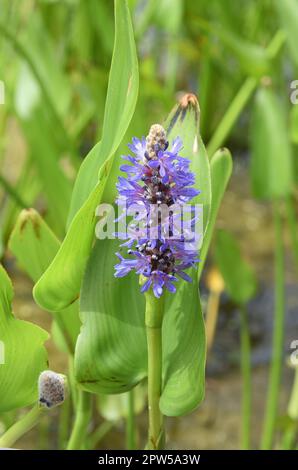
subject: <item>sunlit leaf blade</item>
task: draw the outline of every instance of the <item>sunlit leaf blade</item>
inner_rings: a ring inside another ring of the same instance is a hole
[[[214,254],[216,262],[225,282],[225,287],[231,298],[238,304],[243,304],[247,302],[255,295],[257,288],[257,282],[255,274],[249,264],[243,257],[237,242],[230,232],[222,230],[218,230],[215,239],[215,249]]]
[[[212,202],[209,221],[205,235],[204,234],[203,245],[200,254],[200,261],[198,271],[198,278],[200,279],[207,255],[213,232],[218,211],[229,180],[231,175],[233,166],[231,154],[227,149],[220,149],[215,153],[210,162],[212,195]]]
[[[13,292],[11,282],[2,266],[0,264],[0,330],[1,352],[4,352],[4,357],[1,357],[0,370],[0,412],[7,411],[32,404],[32,403],[37,400],[38,394],[37,384],[39,373],[47,368],[47,353],[43,343],[49,338],[48,333],[39,327],[28,322],[16,319],[13,315],[11,309],[11,304],[13,296]]]
[[[55,257],[35,286],[33,292],[35,300],[42,308],[52,311],[58,311],[62,310],[74,302],[78,297],[82,278],[89,256],[94,238],[94,234],[96,222],[95,210],[100,201],[104,185],[107,175],[105,175],[92,192],[86,202],[76,215],[71,224],[65,238],[62,243]]]
[[[137,57],[132,26],[130,15],[126,0],[115,0],[115,33],[114,50],[112,60],[106,101],[102,135],[102,139],[87,156],[80,169],[74,188],[68,222],[70,223],[75,214],[86,200],[98,181],[98,173],[102,164],[115,153],[121,142],[128,127],[134,111],[137,99],[139,78]]]
[[[120,393],[130,389],[146,376],[147,366],[147,348],[144,321],[145,302],[144,297],[139,290],[138,279],[135,274],[119,279],[114,278],[114,266],[117,261],[115,253],[119,248],[119,241],[102,240],[96,242],[89,260],[83,282],[80,301],[80,314],[83,325],[78,340],[75,355],[75,372],[77,381],[86,389],[92,392],[103,393]]]
[[[9,241],[9,248],[15,256],[20,265],[30,277],[35,283],[47,268],[55,256],[61,244],[54,234],[37,212],[33,209],[21,211]],[[71,352],[73,352],[80,327],[80,322],[78,312],[78,305],[76,302],[64,310],[56,313],[54,317],[62,331],[67,348]]]
[[[252,144],[251,175],[252,187],[255,197],[265,199],[270,199],[282,197],[289,195],[292,190],[293,179],[292,164],[292,151],[289,139],[289,132],[286,124],[287,122],[285,111],[279,99],[270,87],[261,87],[256,96],[252,125]]]
[[[200,137],[199,130],[199,121],[200,113],[198,101],[194,95],[190,94],[186,94],[181,100],[179,104],[173,109],[166,121],[165,126],[167,130],[167,136],[171,145],[172,140],[178,136],[182,139],[183,144],[183,148],[180,153],[182,156],[191,160],[191,170],[195,173],[196,182],[195,187],[202,192],[192,202],[203,204],[204,218],[204,229],[206,229],[208,224],[211,202],[211,183],[209,159],[204,145]]]
[[[201,307],[197,282],[195,281],[189,284],[182,280],[175,295],[168,296],[163,326],[163,390],[160,402],[160,408],[163,413],[168,416],[179,416],[190,412],[197,407],[204,397],[205,383],[205,363],[206,355],[205,330]],[[193,277],[195,280],[196,276],[194,273]]]

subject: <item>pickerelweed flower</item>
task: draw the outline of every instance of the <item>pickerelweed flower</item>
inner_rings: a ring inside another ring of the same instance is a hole
[[[152,287],[155,297],[161,297],[164,288],[171,292],[177,291],[173,283],[177,281],[179,276],[187,281],[191,281],[191,277],[184,271],[199,262],[197,249],[191,249],[192,245],[186,243],[194,222],[194,217],[183,222],[183,231],[176,236],[181,217],[181,210],[177,215],[177,207],[183,207],[183,213],[190,212],[191,205],[186,205],[200,192],[192,187],[195,182],[194,174],[189,170],[190,161],[178,154],[183,145],[179,136],[173,141],[170,151],[165,130],[161,125],[156,124],[151,127],[148,137],[141,140],[134,137],[129,147],[135,156],[122,156],[130,163],[121,166],[121,170],[126,173],[127,177],[120,177],[117,186],[119,195],[117,203],[127,215],[131,207],[137,208],[134,219],[137,224],[130,224],[127,235],[128,240],[121,245],[128,248],[129,258],[124,258],[119,252],[117,255],[120,261],[115,267],[115,277],[123,277],[133,270],[146,279],[140,291],[144,292]],[[161,211],[162,207],[167,209],[168,224],[166,224]]]

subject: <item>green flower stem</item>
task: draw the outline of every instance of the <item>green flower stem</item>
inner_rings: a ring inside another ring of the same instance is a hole
[[[74,426],[67,446],[67,450],[77,450],[81,449],[85,441],[86,436],[87,432],[87,428],[91,418],[92,395],[82,390],[79,390],[78,397],[78,401],[76,407],[76,414]]]
[[[208,155],[212,156],[218,148],[222,146],[244,108],[258,85],[258,79],[254,77],[248,77],[246,79],[231,103],[229,107],[221,120],[219,125],[207,146],[207,151]],[[285,41],[285,36],[283,31],[278,31],[273,38],[267,49],[269,57],[272,59],[277,55]]]
[[[162,387],[162,331],[163,309],[163,298],[157,299],[151,290],[146,293],[146,305],[145,320],[147,336],[148,358],[148,405],[149,425],[147,449],[155,450],[162,449],[164,444],[164,431],[163,416],[160,410],[159,405]]]
[[[135,423],[134,404],[134,391],[132,388],[127,394],[127,407],[126,428],[126,446],[127,450],[134,450],[136,447]]]
[[[242,387],[242,427],[241,446],[244,451],[250,449],[250,437],[251,419],[252,397],[251,363],[251,350],[247,312],[246,308],[243,304],[240,308],[240,317],[241,357]]]
[[[19,439],[25,434],[29,431],[38,423],[41,416],[45,409],[44,407],[40,407],[37,403],[31,410],[18,421],[7,430],[0,438],[0,448],[7,448],[12,447],[15,443]]]
[[[284,281],[284,259],[282,235],[282,222],[278,202],[274,202],[274,209],[275,243],[275,308],[273,334],[273,346],[267,400],[265,412],[263,432],[261,442],[261,448],[264,450],[272,448],[274,428],[278,412],[278,403],[282,369],[284,336],[284,316],[285,304]]]

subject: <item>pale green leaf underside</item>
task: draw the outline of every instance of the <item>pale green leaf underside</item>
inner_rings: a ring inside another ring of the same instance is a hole
[[[0,412],[9,411],[18,408],[28,406],[38,399],[38,389],[37,384],[39,373],[47,368],[47,353],[43,343],[49,338],[48,333],[39,327],[26,321],[16,319],[11,312],[11,304],[13,293],[11,282],[2,266],[0,264],[0,338],[2,349],[4,349],[4,364],[0,364]]]

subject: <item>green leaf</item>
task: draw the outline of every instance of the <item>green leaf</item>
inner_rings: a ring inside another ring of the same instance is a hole
[[[230,152],[226,149],[219,149],[214,155],[211,160],[210,166],[211,174],[212,202],[209,221],[205,235],[204,234],[203,245],[200,254],[200,261],[198,271],[198,280],[200,278],[207,256],[215,224],[218,211],[224,194],[232,172],[233,163]]]
[[[114,155],[124,136],[133,115],[137,99],[139,78],[138,73],[138,67],[135,43],[129,10],[126,1],[120,0],[115,0],[115,36],[114,49],[111,66],[105,109],[101,142],[94,147],[85,159],[80,169],[74,188],[68,222],[69,223],[88,197],[98,181],[98,173],[102,165],[106,160]]]
[[[71,198],[72,185],[71,182],[63,172],[59,164],[57,146],[53,140],[52,132],[48,125],[47,121],[42,108],[39,106],[29,118],[22,120],[22,125],[30,150],[31,156],[43,188],[43,191],[47,199],[49,218],[52,225],[60,235],[64,233],[65,222]]]
[[[209,160],[206,150],[199,133],[199,118],[200,114],[199,105],[195,95],[187,94],[180,100],[180,103],[174,107],[166,121],[165,126],[167,130],[167,137],[171,143],[174,138],[178,136],[182,139],[183,144],[183,148],[180,153],[182,156],[191,160],[191,169],[195,175],[195,187],[202,192],[192,202],[203,205],[203,214],[204,232],[207,228],[209,219],[211,204],[211,181]]]
[[[146,377],[147,369],[147,347],[144,323],[145,300],[139,289],[137,276],[133,274],[120,279],[114,278],[114,266],[117,261],[115,253],[119,248],[119,240],[98,240],[94,247],[89,260],[83,282],[80,300],[80,314],[82,322],[81,332],[78,338],[75,355],[75,372],[77,381],[83,385],[86,390],[97,393],[120,393],[129,390]]]
[[[61,311],[75,301],[78,297],[82,278],[91,250],[94,238],[96,220],[95,209],[100,202],[104,184],[107,178],[106,172],[100,181],[90,195],[87,201],[78,212],[73,220],[65,237],[56,255],[46,271],[43,274],[34,287],[33,294],[36,301],[42,308],[51,311]]]
[[[21,266],[34,282],[38,279],[47,268],[59,249],[60,243],[54,234],[40,216],[34,209],[28,209],[21,212],[11,235],[9,242],[9,248],[14,255]],[[78,305],[76,302],[64,310],[55,314],[54,318],[62,332],[68,351],[73,352],[78,334],[80,329],[80,322],[78,312]]]
[[[179,287],[174,295],[169,294],[167,298],[164,321],[163,322],[163,389],[160,401],[160,408],[163,414],[170,416],[179,416],[190,412],[197,407],[204,397],[205,385],[205,373],[206,347],[205,330],[199,295],[197,280],[190,283],[180,281]],[[194,273],[193,279],[198,278]]]
[[[43,343],[49,338],[48,333],[39,327],[28,322],[16,319],[11,312],[11,304],[13,296],[13,290],[10,280],[2,266],[0,264],[0,334],[1,348],[4,353],[4,361],[0,361],[0,412],[3,412],[30,405],[38,399],[38,389],[37,385],[39,374],[47,368],[47,353]]]
[[[138,285],[138,277],[133,273],[123,278],[114,278],[114,266],[117,261],[115,253],[119,247],[119,241],[103,240],[96,242],[88,263],[82,287],[80,306],[82,325],[75,352],[75,373],[77,381],[87,390],[96,393],[119,393],[129,390],[147,376],[147,346],[144,315],[145,309],[145,300]],[[164,388],[160,404],[163,412],[171,416],[181,415],[190,411],[198,405],[204,394],[205,336],[196,281],[190,284],[181,280],[177,293],[166,302],[166,309],[163,327],[163,356]]]
[[[74,193],[70,218],[71,222],[65,238],[54,260],[34,288],[34,296],[37,302],[46,309],[55,311],[63,309],[74,301],[78,296],[83,275],[93,242],[96,221],[95,214],[96,207],[100,204],[104,188],[113,160],[113,155],[119,145],[132,117],[136,101],[138,88],[138,78],[137,59],[130,16],[126,1],[115,0],[115,23],[116,29],[114,50],[110,74],[107,99],[105,111],[104,126],[100,153],[101,157],[97,163],[98,153],[94,149],[88,162],[83,164],[82,176],[78,177]]]
[[[231,298],[238,304],[244,304],[253,298],[257,289],[257,282],[255,274],[250,266],[243,257],[237,242],[230,232],[222,230],[218,230],[216,234],[215,243],[215,249],[214,254],[217,265],[223,277],[225,283],[225,287]]]
[[[298,51],[297,47],[298,39],[298,31],[297,27],[298,21],[298,0],[283,0],[281,3],[280,0],[274,0],[275,7],[277,11],[280,21],[282,27],[286,34],[288,44],[290,52],[294,61],[297,66],[298,64]]]
[[[263,199],[273,199],[287,196],[291,193],[293,184],[292,153],[287,125],[287,121],[285,111],[277,96],[271,88],[263,87],[257,91],[252,124],[252,142],[251,175],[252,189],[255,197]]]

